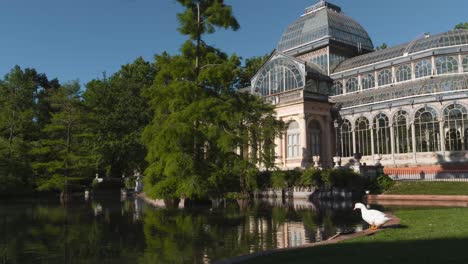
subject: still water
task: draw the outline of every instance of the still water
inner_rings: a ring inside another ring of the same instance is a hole
[[[77,199],[66,206],[61,205],[57,199],[44,199],[9,201],[0,201],[0,264],[7,263],[188,263],[209,263],[235,256],[276,248],[292,247],[311,242],[323,240],[339,232],[345,233],[365,229],[359,213],[353,212],[351,203],[315,205],[306,201],[298,200],[284,204],[280,201],[270,200],[261,200],[254,202],[246,209],[241,210],[234,202],[218,209],[203,208],[178,210],[168,210],[155,208],[138,199],[121,199],[117,196],[106,195],[89,200]]]

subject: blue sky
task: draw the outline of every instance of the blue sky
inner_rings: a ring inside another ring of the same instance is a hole
[[[83,84],[94,78],[101,77],[104,70],[109,75],[118,70],[121,65],[132,62],[138,55],[152,61],[153,55],[165,51],[176,53],[185,38],[178,33],[176,15],[182,8],[173,0],[0,0],[0,75],[4,76],[16,63],[22,67],[33,67],[53,78],[58,78],[62,82],[78,79]],[[449,30],[457,23],[468,20],[468,0],[395,0],[389,1],[367,0],[336,0],[331,2],[342,7],[343,12],[360,22],[369,33],[375,46],[385,42],[391,46],[410,41],[424,32],[437,33]],[[285,28],[302,14],[305,7],[315,4],[316,0],[226,0],[225,2],[233,6],[234,13],[241,25],[241,29],[236,32],[220,31],[206,38],[207,42],[229,53],[235,53],[245,58],[266,54],[274,49]]]

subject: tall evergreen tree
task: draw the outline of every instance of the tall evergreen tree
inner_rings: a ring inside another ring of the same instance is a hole
[[[0,187],[4,193],[13,190],[17,191],[21,188],[27,188],[29,182],[30,168],[30,159],[28,155],[29,149],[29,140],[34,132],[35,114],[35,97],[36,85],[32,75],[22,70],[19,66],[15,66],[10,73],[5,76],[5,80],[0,83],[0,115]]]
[[[59,87],[50,98],[50,102],[53,112],[51,115],[51,122],[43,128],[43,137],[36,143],[32,153],[36,160],[33,164],[34,173],[36,177],[38,190],[60,190],[62,197],[67,194],[71,187],[88,182],[93,176],[95,165],[95,158],[91,153],[90,135],[86,132],[86,112],[83,106],[80,94],[80,87],[77,81]]]
[[[262,133],[261,123],[264,117],[273,115],[273,110],[262,101],[250,95],[237,93],[233,88],[239,81],[241,70],[239,56],[229,56],[201,41],[202,34],[215,32],[215,27],[220,27],[237,29],[238,25],[229,6],[224,5],[222,1],[178,1],[187,9],[178,15],[182,33],[190,36],[190,40],[182,46],[181,55],[171,56],[165,53],[156,57],[156,66],[159,70],[153,85],[147,94],[151,100],[151,105],[154,114],[152,122],[144,129],[143,138],[148,150],[147,160],[149,165],[145,173],[145,190],[150,196],[164,198],[220,196],[229,191],[248,191],[250,186],[254,185],[251,180],[257,169],[258,156],[250,155],[248,151],[249,145],[257,144],[266,133]],[[237,152],[239,147],[244,147],[245,151]]]

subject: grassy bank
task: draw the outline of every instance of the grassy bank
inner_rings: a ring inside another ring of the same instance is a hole
[[[396,182],[394,186],[389,190],[384,193],[387,194],[416,194],[421,195],[425,194],[438,195],[468,195],[468,182],[417,182],[419,181],[412,182],[404,181],[402,182]]]
[[[465,250],[468,240],[468,209],[464,208],[444,208],[442,209],[400,209],[393,211],[401,220],[402,227],[397,229],[386,229],[372,236],[362,237],[331,245],[290,251],[253,259],[245,263],[259,264],[266,263],[309,263],[320,264],[345,263],[349,264],[376,263],[380,264],[395,263],[410,263],[414,264],[423,263],[468,263],[468,255]]]

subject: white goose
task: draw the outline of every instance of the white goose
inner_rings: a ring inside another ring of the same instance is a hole
[[[361,209],[362,219],[372,226],[368,229],[371,230],[376,230],[381,226],[390,220],[384,213],[377,210],[369,210],[364,204],[360,203],[356,203],[354,209],[352,210]]]

